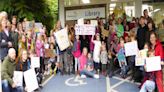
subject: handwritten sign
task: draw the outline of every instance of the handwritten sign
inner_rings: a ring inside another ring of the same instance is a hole
[[[144,50],[140,50],[138,53],[138,55],[136,55],[135,62],[135,66],[144,66],[145,64],[145,60],[147,57],[147,53],[148,49],[142,49]]]
[[[33,70],[35,69],[30,69],[26,71],[25,70],[24,75],[25,83],[27,88],[27,92],[32,92],[39,87],[38,84],[35,71]]]
[[[161,60],[160,56],[154,56],[156,57],[152,57],[146,58],[146,71],[149,72],[161,70]]]
[[[60,50],[62,51],[69,47],[70,45],[70,43],[68,42],[70,42],[68,38],[68,35],[67,28],[65,28],[63,29],[58,31],[54,33],[55,37],[56,37],[56,41],[58,45]]]
[[[80,25],[76,24],[75,27],[75,34],[78,35],[95,35],[95,29],[96,31],[95,25],[86,24],[82,25]]]
[[[139,54],[138,53],[138,48],[137,41],[133,41],[135,42],[129,42],[124,44],[125,50],[125,55],[127,56],[131,56]]]

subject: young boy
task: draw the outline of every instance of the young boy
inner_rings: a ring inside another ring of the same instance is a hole
[[[148,92],[146,91],[151,92],[153,92],[155,88],[155,73],[153,72],[147,72],[145,76],[146,78],[147,76],[147,80],[145,81],[141,87],[140,92]],[[152,50],[148,51],[148,53],[149,57],[153,57],[154,55],[154,50]],[[144,65],[144,67],[146,71],[146,67]]]

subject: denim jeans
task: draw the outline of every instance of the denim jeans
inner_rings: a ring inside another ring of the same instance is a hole
[[[95,71],[89,71],[85,69],[81,71],[80,72],[81,75],[86,75],[88,77],[92,77],[93,78],[95,73],[93,72]]]
[[[13,88],[11,86],[7,80],[2,80],[2,91],[5,92],[23,92],[23,87],[19,87]]]
[[[149,80],[145,81],[145,82],[142,86],[139,92],[153,92],[155,88],[155,82],[151,80]]]

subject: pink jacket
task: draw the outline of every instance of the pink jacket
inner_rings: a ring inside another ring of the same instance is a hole
[[[74,57],[79,58],[81,54],[80,46],[80,42],[77,42],[77,44],[76,51],[73,51],[72,53]]]
[[[86,56],[82,54],[79,58],[80,67],[80,71],[82,71],[84,69],[87,62],[87,57]]]
[[[44,43],[42,43],[39,39],[38,41],[37,39],[35,48],[36,54],[38,57],[44,57]]]

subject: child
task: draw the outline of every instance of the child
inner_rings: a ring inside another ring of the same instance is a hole
[[[135,77],[134,79],[136,70],[135,63],[135,55],[127,57],[127,62],[128,60],[129,67],[131,71],[131,75],[130,73],[131,77],[130,81],[131,80],[134,80],[132,79],[136,80],[136,79]],[[134,31],[130,31],[130,42],[136,41],[136,35]]]
[[[44,43],[42,39],[42,35],[40,34],[38,34],[37,37],[35,49],[37,57],[40,57],[40,72],[43,73],[44,73],[45,68],[44,59]]]
[[[93,61],[91,57],[91,55],[89,52],[88,56],[88,60],[87,58],[87,54],[88,52],[86,47],[85,49],[84,47],[83,52],[79,59],[80,65],[80,72],[81,78],[83,78],[90,77],[98,79],[99,77],[99,75],[95,74],[94,71],[93,65]]]
[[[118,51],[117,56],[119,63],[119,64],[121,68],[121,73],[120,73],[123,78],[127,77],[126,76],[127,70],[127,65],[125,57],[125,53],[124,44],[124,40],[122,36],[120,39],[120,43],[119,46],[120,44]]]
[[[155,73],[153,72],[147,72],[145,76],[146,78],[147,76],[147,79],[143,84],[141,87],[140,92],[147,92],[147,91],[149,92],[153,92],[155,88]],[[148,53],[149,57],[151,57],[156,56],[154,54],[154,50],[149,50]],[[146,67],[144,65],[144,67],[146,71]]]
[[[20,40],[19,38],[18,49],[18,55],[19,57],[19,53],[22,51],[20,50],[27,49],[26,44],[26,36],[25,35],[21,35]]]
[[[75,40],[73,44],[72,53],[74,57],[75,61],[75,66],[74,64],[75,70],[76,75],[78,72],[77,72],[79,68],[79,58],[81,54],[80,45],[81,43],[79,39],[79,35],[76,35]]]
[[[97,32],[96,36],[96,40],[93,40],[94,35],[93,37],[92,35],[92,40],[91,40],[94,44],[93,58],[94,62],[94,67],[97,73],[99,73],[100,69],[100,55],[101,45],[100,36]]]
[[[101,51],[100,58],[102,65],[101,69],[102,67],[102,73],[105,77],[106,75],[106,70],[108,58],[108,54],[106,50],[106,45],[104,44],[106,43],[102,44],[101,48],[102,50]]]
[[[108,50],[108,69],[107,74],[109,74],[110,79],[113,75],[114,67],[114,61],[112,57],[112,54],[110,50]]]
[[[56,56],[55,58],[56,50],[54,49],[54,45],[55,44],[51,43],[48,45],[50,46],[50,50],[52,50],[54,55],[55,56],[51,57],[50,58],[48,61],[47,72],[48,70],[47,75],[50,74],[54,73],[54,76],[56,74],[55,65],[56,67],[55,63],[56,65]],[[55,71],[52,71],[53,70]]]

